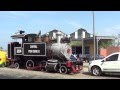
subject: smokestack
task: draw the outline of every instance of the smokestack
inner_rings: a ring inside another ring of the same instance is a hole
[[[61,40],[61,36],[62,34],[59,30],[57,33],[57,43],[60,43]]]
[[[56,34],[57,33],[53,32],[53,38],[56,39]]]

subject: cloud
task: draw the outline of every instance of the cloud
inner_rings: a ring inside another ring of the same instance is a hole
[[[31,13],[34,14],[52,14],[61,13],[63,11],[9,11],[10,14],[17,16],[24,16],[22,17],[29,16],[27,15]]]
[[[10,13],[9,17],[15,19],[20,18],[18,17],[26,18],[30,15],[25,11],[9,11],[9,15]]]
[[[34,13],[45,14],[55,14],[59,12],[60,11],[30,11]]]
[[[105,28],[103,33],[107,35],[118,35],[120,32],[120,24],[116,24],[118,25],[111,26],[113,27]]]
[[[6,17],[13,19],[18,19],[18,17],[14,16],[10,16],[10,15]]]
[[[74,28],[77,29],[84,27],[79,23],[74,21],[70,21],[66,23],[70,25]]]
[[[9,18],[18,19],[19,17],[26,18],[34,16],[32,15],[44,14],[48,15],[61,13],[63,11],[8,11],[10,15],[8,16]]]

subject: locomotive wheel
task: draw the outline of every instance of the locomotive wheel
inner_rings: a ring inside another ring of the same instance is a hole
[[[34,67],[34,62],[32,60],[28,60],[26,63],[26,68],[29,69],[30,69]]]
[[[68,71],[67,67],[62,65],[60,68],[60,73],[65,74],[69,73],[68,72]]]
[[[20,68],[20,64],[17,62],[14,63],[14,68],[19,69]]]

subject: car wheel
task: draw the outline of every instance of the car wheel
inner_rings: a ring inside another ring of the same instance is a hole
[[[100,76],[102,73],[101,69],[97,66],[92,67],[92,71],[91,69],[93,75],[96,76]]]

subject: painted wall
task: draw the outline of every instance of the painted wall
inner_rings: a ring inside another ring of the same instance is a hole
[[[89,47],[90,49],[90,55],[94,55],[94,48],[92,43],[88,43],[90,44],[85,45],[85,47]]]
[[[105,58],[107,55],[107,49],[101,48],[100,51],[100,55],[104,56]]]
[[[102,55],[106,57],[108,55],[116,52],[120,52],[120,47],[116,46],[118,47],[109,47],[105,49],[103,48],[100,49],[100,55]]]

